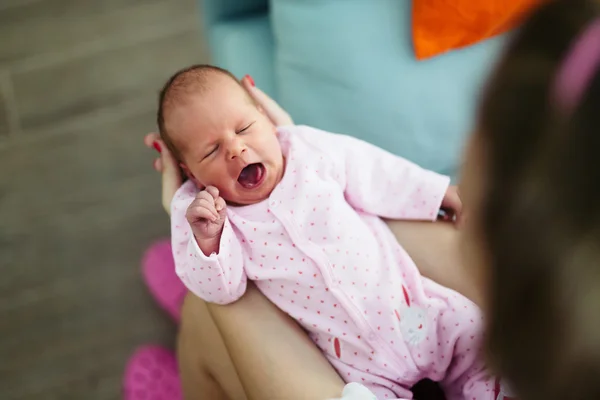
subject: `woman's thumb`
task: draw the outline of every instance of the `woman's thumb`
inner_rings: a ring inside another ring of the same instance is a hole
[[[287,112],[280,107],[279,104],[260,89],[254,85],[254,80],[247,75],[242,80],[242,84],[244,87],[255,101],[265,112],[273,124],[277,126],[292,125],[293,121]]]
[[[170,213],[170,205],[176,192],[182,184],[182,176],[177,161],[165,146],[163,144],[161,153],[162,171],[162,203],[167,213]]]

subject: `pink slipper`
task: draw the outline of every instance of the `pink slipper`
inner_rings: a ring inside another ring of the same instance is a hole
[[[180,400],[183,398],[180,379],[179,378],[175,355],[170,351],[157,346],[145,346],[136,350],[136,351],[129,360],[126,366],[123,385],[124,400]]]
[[[142,264],[142,272],[144,280],[151,293],[161,308],[167,311],[167,312],[178,324],[181,318],[181,310],[184,298],[187,292],[186,288],[175,273],[175,267],[171,247],[170,240],[166,239],[152,244],[146,251],[143,257]]]

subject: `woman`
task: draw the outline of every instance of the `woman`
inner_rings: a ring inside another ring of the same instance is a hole
[[[449,262],[458,234],[446,225],[391,224],[400,242],[407,249],[425,276],[458,290],[481,305],[487,317],[487,353],[491,368],[510,382],[521,400],[584,400],[600,398],[600,160],[598,156],[600,117],[600,10],[596,0],[552,0],[538,8],[516,34],[488,84],[482,100],[477,130],[469,143],[461,187],[464,208],[469,212],[460,240],[467,267],[463,273],[456,262]],[[207,306],[192,297],[185,300],[179,350],[184,389],[188,398],[198,398],[194,380],[203,379],[204,389],[214,389],[212,398],[311,399],[338,397],[343,384],[316,349],[293,323],[270,305],[260,294],[251,289],[241,301],[228,307]],[[164,153],[156,168],[163,171],[165,201],[170,199],[177,183],[174,162]],[[286,116],[273,104],[269,109],[275,122]],[[202,349],[211,349],[214,362],[201,354]],[[262,95],[245,81],[246,88],[255,96]],[[422,247],[438,249],[438,253],[427,253]],[[413,234],[420,235],[417,242],[408,241]],[[210,314],[215,325],[204,324]],[[262,104],[269,104],[268,99],[257,97]],[[149,135],[147,145],[156,138]]]

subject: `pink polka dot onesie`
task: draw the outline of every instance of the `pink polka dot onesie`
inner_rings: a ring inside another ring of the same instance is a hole
[[[464,297],[421,276],[416,266],[380,217],[399,219],[435,220],[450,179],[423,169],[406,160],[352,137],[329,133],[303,126],[278,128],[279,139],[286,159],[285,175],[266,201],[242,207],[228,206],[219,251],[207,257],[199,248],[185,217],[186,210],[199,190],[190,182],[186,182],[178,191],[172,204],[172,241],[177,273],[191,291],[206,301],[221,304],[233,303],[244,294],[248,278],[253,280],[265,296],[300,323],[346,381],[362,383],[381,399],[412,399],[410,387],[425,377],[442,383],[448,399],[494,399],[495,380],[488,376],[479,361],[481,317],[476,306]]]

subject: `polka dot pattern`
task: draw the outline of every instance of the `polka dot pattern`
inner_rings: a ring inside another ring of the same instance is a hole
[[[285,175],[268,200],[244,207],[229,207],[218,253],[207,257],[200,251],[185,219],[185,211],[197,191],[189,181],[178,191],[172,205],[172,238],[177,272],[188,288],[207,301],[224,304],[237,300],[245,291],[247,279],[252,279],[268,298],[302,325],[347,381],[358,380],[386,388],[380,395],[406,396],[406,389],[426,376],[434,376],[440,380],[448,374],[453,375],[449,385],[463,384],[478,349],[478,324],[468,322],[480,318],[475,307],[453,292],[424,280],[408,255],[399,245],[380,217],[430,220],[435,219],[449,180],[356,139],[303,127],[295,127],[279,131],[287,162]]]

